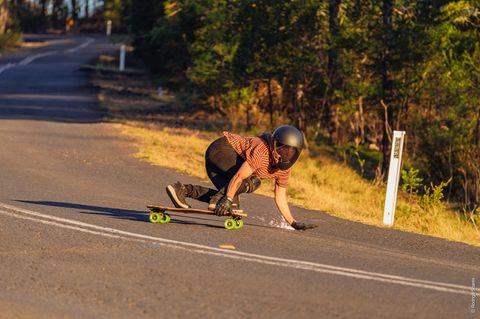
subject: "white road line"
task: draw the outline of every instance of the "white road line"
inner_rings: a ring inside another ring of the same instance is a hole
[[[86,223],[48,215],[0,203],[0,206],[9,211],[0,210],[1,214],[54,226],[83,232],[107,237],[133,241],[137,241],[157,244],[168,247],[185,250],[197,253],[264,264],[331,274],[355,278],[421,288],[458,294],[471,295],[472,291],[472,287],[446,283],[430,281],[366,271],[317,263],[298,260],[273,257],[236,251],[228,251],[214,247],[150,236]],[[478,295],[479,290],[477,287],[476,291]]]
[[[59,51],[49,51],[47,52],[41,53],[30,56],[27,57],[18,63],[18,65],[22,65],[22,66],[30,64],[32,62],[37,59],[48,56],[53,55],[59,53]]]
[[[8,63],[8,64],[0,66],[0,74],[6,70],[16,66],[18,64],[14,63]]]
[[[23,66],[27,65],[36,60],[47,56],[54,55],[59,53],[61,52],[56,50],[54,51],[50,51],[33,55],[29,56],[28,56],[22,60],[18,63],[10,63],[3,65],[0,66],[0,74],[4,72],[4,71],[17,66]],[[77,46],[67,50],[63,51],[63,53],[73,53],[86,47],[95,41],[95,39],[93,38],[87,38],[83,43]]]
[[[87,38],[87,40],[83,43],[76,47],[66,50],[65,52],[69,53],[73,53],[77,51],[86,47],[95,41],[95,39],[93,38]]]
[[[0,214],[6,215],[21,219],[34,221],[37,222],[44,224],[51,225],[59,227],[68,229],[77,230],[88,233],[92,234],[99,235],[106,237],[117,238],[122,238],[122,236],[108,234],[90,230],[78,227],[72,226],[67,225],[55,222],[40,220],[32,217],[24,216],[9,212],[0,210]]]

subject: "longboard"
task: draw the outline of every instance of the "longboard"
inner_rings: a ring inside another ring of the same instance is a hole
[[[150,222],[155,223],[160,223],[164,224],[170,222],[171,218],[169,213],[179,212],[183,213],[206,214],[210,215],[214,215],[214,211],[200,209],[190,208],[178,208],[165,206],[151,205],[146,205],[149,210],[149,218]],[[239,229],[243,227],[243,222],[242,217],[247,217],[247,214],[238,212],[234,212],[225,220],[224,225],[226,229]]]

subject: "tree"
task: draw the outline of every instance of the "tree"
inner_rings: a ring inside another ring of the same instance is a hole
[[[414,126],[418,142],[415,160],[420,163],[430,179],[438,183],[452,178],[448,196],[469,206],[479,202],[480,198],[480,147],[478,138],[480,129],[480,24],[480,1],[476,0],[451,2],[441,8],[441,15],[436,19],[437,25],[431,29],[430,37],[432,38],[428,67],[424,71],[427,78],[425,89],[420,97],[419,103],[427,106],[422,109],[416,110]]]
[[[68,16],[68,9],[66,5],[64,0],[53,0],[52,7],[51,21],[54,28],[63,28],[66,20]]]
[[[384,31],[383,38],[383,46],[380,60],[381,84],[380,102],[385,109],[382,128],[382,151],[383,155],[382,168],[383,173],[387,171],[389,162],[390,145],[392,142],[392,132],[394,116],[394,111],[395,105],[393,104],[392,93],[391,65],[392,63],[392,48],[394,39],[393,32],[392,15],[393,5],[392,0],[383,0],[382,12],[383,26]]]
[[[190,57],[188,50],[189,43],[193,42],[193,35],[197,28],[198,18],[197,10],[201,6],[195,1],[167,1],[163,2],[155,0],[147,0],[141,1],[129,0],[125,5],[127,29],[133,34],[133,42],[137,51],[154,72],[161,72],[173,79],[178,80],[169,81],[170,83],[178,81],[185,83],[186,76],[185,73],[187,69],[191,64]]]
[[[77,0],[71,0],[71,15],[76,24],[77,23],[78,17],[78,11],[79,9]]]
[[[104,3],[104,16],[106,21],[111,20],[113,25],[114,26],[118,28],[119,27],[120,27],[123,21],[124,8],[125,2],[124,0],[105,0]],[[157,1],[161,5],[162,1]],[[138,2],[136,5],[140,5]],[[153,6],[151,9],[154,10]],[[147,3],[150,1],[146,1]]]
[[[338,44],[337,44],[339,36],[339,9],[341,0],[329,0],[328,12],[329,16],[329,46],[327,50],[328,61],[327,68],[327,85],[325,94],[324,109],[327,119],[328,130],[331,143],[334,144],[338,144],[339,140],[338,141],[339,127],[340,126],[339,119],[339,112],[338,101],[336,100],[334,91],[341,87],[340,80],[338,73]]]
[[[0,34],[2,34],[6,32],[8,20],[9,20],[9,14],[8,1],[6,0],[0,0]]]
[[[41,13],[40,11],[40,16],[42,27],[43,28],[45,28],[47,23],[47,7],[50,3],[50,1],[48,0],[40,0],[40,7]]]

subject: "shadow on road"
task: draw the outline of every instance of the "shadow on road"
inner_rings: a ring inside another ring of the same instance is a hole
[[[80,213],[85,214],[91,214],[104,215],[122,219],[137,221],[148,221],[148,216],[145,211],[126,210],[126,209],[106,207],[88,205],[73,203],[62,202],[48,201],[39,201],[19,200],[15,200],[18,202],[39,205],[57,207],[76,209],[80,211]]]
[[[95,41],[88,40],[84,37],[38,35],[31,35],[28,40],[47,41],[48,45],[41,48],[0,57],[0,119],[15,120],[31,120],[76,123],[92,123],[101,122],[105,115],[99,107],[96,97],[96,92],[89,83],[89,71],[84,66],[96,61],[97,56],[104,52],[114,51],[114,46],[102,37],[94,37]]]
[[[96,105],[96,101],[87,96],[83,96],[75,93],[62,92],[62,94],[47,94],[43,93],[37,94],[0,94],[0,119],[17,119],[46,121],[76,123],[95,123],[102,122],[105,115]]]
[[[72,203],[49,201],[40,201],[18,200],[14,200],[18,202],[37,205],[77,209],[82,214],[97,215],[101,215],[126,220],[145,222],[149,222],[149,217],[147,211],[128,210],[119,208],[104,207]],[[224,228],[222,226],[207,224],[202,221],[213,222],[218,221],[218,219],[207,218],[188,215],[170,214],[172,218],[171,223],[178,224],[198,225],[216,228]],[[186,217],[191,220],[186,220],[172,219],[176,217]]]

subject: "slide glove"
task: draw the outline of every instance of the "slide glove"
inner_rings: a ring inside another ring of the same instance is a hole
[[[308,224],[300,222],[294,221],[293,222],[291,225],[295,230],[300,230],[304,231],[305,230],[314,228],[318,227],[317,225],[313,224]]]
[[[227,196],[225,196],[221,198],[216,205],[216,207],[214,213],[218,216],[222,216],[231,215],[232,213],[232,199]]]

